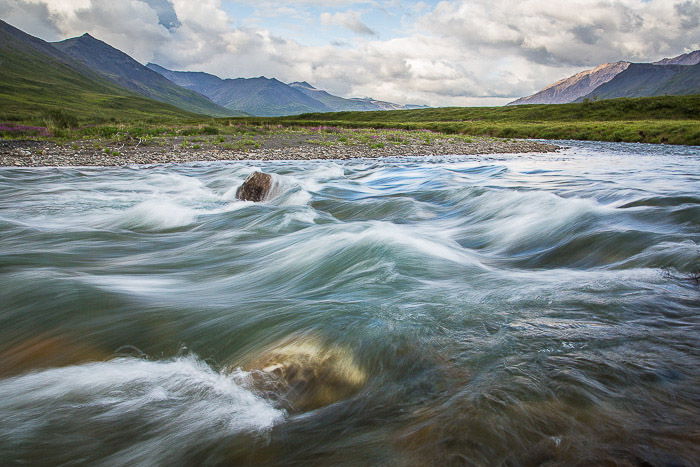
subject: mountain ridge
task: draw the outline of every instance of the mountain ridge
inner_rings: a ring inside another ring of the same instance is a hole
[[[150,62],[147,67],[179,85],[203,94],[219,105],[229,108],[235,108],[257,116],[279,116],[338,111],[360,111],[399,110],[415,108],[423,108],[423,106],[401,105],[369,98],[342,98],[317,88],[305,81],[299,81],[286,84],[275,78],[267,78],[263,76],[255,78],[231,78],[223,79],[211,74],[203,72],[174,71]]]
[[[688,95],[700,93],[700,64],[692,65],[659,65],[651,63],[635,63],[619,74],[612,80],[600,86],[587,95],[575,100],[579,103],[585,99],[594,100],[609,99],[627,97],[650,97],[664,95]]]
[[[259,77],[253,78],[236,78],[222,79],[214,75],[203,72],[187,72],[170,70],[156,64],[150,63],[146,66],[178,85],[202,94],[221,106],[228,108],[234,108],[256,116],[277,116],[329,111],[328,107],[303,93],[274,78]]]
[[[542,90],[530,96],[520,98],[507,105],[533,104],[555,104],[568,103],[588,94],[594,90],[602,84],[611,80],[618,74],[626,69],[631,62],[621,61],[598,65],[592,69],[585,70],[569,77],[560,80],[546,87]]]
[[[666,58],[652,63],[655,65],[695,65],[700,63],[700,50],[696,50],[688,53],[682,54],[678,56],[670,58]]]
[[[125,118],[182,117],[196,115],[171,105],[152,100],[133,92],[106,79],[83,64],[44,41],[0,20],[0,84],[0,119],[7,120],[41,121],[48,114],[59,111],[66,113],[75,118],[88,118],[92,120],[120,119]]]
[[[177,85],[156,72],[142,65],[127,54],[96,38],[87,33],[80,36],[57,42],[49,43],[55,48],[84,64],[92,70],[107,79],[125,88],[149,98],[162,102],[167,103],[191,112],[214,116],[234,116],[243,114],[218,105],[203,95]]]
[[[696,83],[692,70],[673,67],[691,67],[700,63],[700,50],[650,63],[635,63],[624,61],[603,64],[562,79],[529,96],[522,97],[506,105],[535,104],[561,104],[581,101],[586,98],[591,99],[626,97],[648,97],[670,93],[678,95],[686,95],[700,93],[700,88]],[[675,84],[664,82],[675,79],[679,82]],[[682,76],[674,78],[678,73]],[[646,77],[640,76],[647,73]]]

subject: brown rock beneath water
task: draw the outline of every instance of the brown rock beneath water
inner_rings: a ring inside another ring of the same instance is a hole
[[[75,365],[90,362],[108,360],[112,355],[100,349],[91,346],[72,336],[62,335],[52,335],[47,333],[30,338],[0,352],[0,378],[10,377],[30,371],[55,367],[61,367]]]
[[[236,192],[236,198],[241,200],[248,201],[258,202],[262,201],[269,196],[273,185],[273,180],[271,175],[263,172],[255,172],[246,178],[246,179]]]
[[[270,399],[276,401],[278,405],[293,413],[309,411],[349,398],[363,387],[368,378],[366,372],[360,367],[350,349],[340,345],[333,344],[313,335],[295,336],[277,343],[251,358],[243,365],[243,369],[251,372],[251,382],[256,391],[264,394]]]

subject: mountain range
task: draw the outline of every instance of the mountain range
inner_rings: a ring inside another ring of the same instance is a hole
[[[126,54],[88,34],[53,43],[54,47],[82,63],[103,77],[125,88],[149,98],[162,102],[171,104],[191,112],[215,116],[233,116],[242,114],[218,105],[199,93],[181,87],[173,83],[159,74],[147,68]]]
[[[665,95],[681,95],[700,94],[700,50],[669,58],[652,63],[634,63],[623,61],[603,64],[561,80],[532,95],[515,100],[507,105],[532,104],[558,104],[600,99],[607,99],[625,97],[647,97]]]
[[[223,79],[209,73],[173,71],[152,63],[144,66],[123,52],[87,34],[55,43],[49,43],[28,34],[0,20],[0,120],[39,119],[51,112],[60,111],[95,121],[126,118],[178,117],[199,115],[222,116],[275,116],[307,113],[413,109],[422,106],[405,106],[367,98],[344,98],[333,95],[304,81],[289,83],[266,77]],[[579,102],[590,99],[700,94],[700,50],[650,63],[632,63],[623,61],[601,65],[557,82],[533,95],[516,100],[512,104],[557,103]]]
[[[68,110],[77,115],[87,113],[90,104],[111,102],[112,109],[128,108],[127,100],[141,103],[144,115],[163,112],[167,114],[189,113],[219,117],[252,115],[259,116],[276,116],[318,112],[357,110],[365,111],[416,108],[421,106],[405,106],[368,98],[358,99],[345,99],[316,88],[305,82],[284,83],[274,78],[267,77],[226,79],[202,72],[182,72],[168,70],[155,64],[142,65],[127,54],[88,34],[52,43],[34,37],[0,20],[0,104],[0,115],[20,112],[36,115],[43,114],[52,109]],[[99,106],[94,106],[89,112],[95,112]],[[145,103],[157,100],[158,105]]]
[[[251,78],[222,79],[214,75],[201,72],[187,72],[170,70],[150,62],[146,66],[176,84],[206,96],[214,102],[226,108],[239,110],[257,116],[278,116],[317,112],[358,111],[395,110],[413,108],[421,108],[422,106],[407,106],[366,98],[342,98],[316,88],[306,82],[295,82],[287,84],[276,79],[263,77]]]
[[[402,105],[370,98],[343,98],[330,94],[326,91],[315,88],[307,82],[293,82],[288,85],[299,90],[309,96],[319,101],[335,111],[365,111],[388,110],[406,110],[411,109],[426,108],[426,106],[416,105]]]
[[[240,110],[252,115],[261,116],[272,116],[289,115],[313,112],[327,112],[332,110],[320,102],[310,97],[298,90],[274,78],[267,78],[263,77],[251,78],[222,79],[214,75],[202,72],[192,72],[172,71],[150,62],[147,67],[163,76],[175,84],[204,95],[216,103],[227,108]]]
[[[53,112],[62,112],[76,118],[88,118],[93,121],[126,118],[179,117],[195,115],[175,106],[152,100],[128,89],[107,78],[84,63],[73,58],[47,42],[32,36],[0,20],[0,120],[38,120]]]

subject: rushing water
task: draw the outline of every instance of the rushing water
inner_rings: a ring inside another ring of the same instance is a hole
[[[560,153],[339,161],[222,162],[153,167],[1,169],[0,178],[0,464],[182,465],[187,464],[454,465],[698,465],[700,454],[700,286],[692,277],[700,267],[700,149],[691,147],[569,142]],[[302,365],[330,365],[313,384],[326,384],[314,406],[291,405],[259,382],[256,358],[270,366],[303,348]],[[264,203],[236,202],[234,194],[241,181],[256,168],[275,174],[280,196]]]

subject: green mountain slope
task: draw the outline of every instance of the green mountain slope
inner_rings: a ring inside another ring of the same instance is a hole
[[[627,69],[578,100],[591,99],[608,99],[626,97],[647,97],[665,95],[687,95],[700,94],[700,65],[662,65],[635,63],[630,65]]]
[[[0,20],[0,121],[28,121],[40,122],[48,112],[61,110],[82,120],[94,122],[114,119],[123,120],[132,119],[173,118],[190,117],[194,115],[176,107],[149,99],[131,92],[103,78],[84,65],[58,50],[45,41],[27,34]]]
[[[128,55],[99,40],[94,38],[87,33],[82,36],[69,39],[60,42],[50,43],[56,48],[86,65],[91,69],[106,78],[130,90],[149,98],[174,105],[185,110],[197,113],[214,116],[239,116],[245,114],[227,109],[216,104],[201,94],[179,86],[173,83],[154,71],[142,65]]]
[[[691,66],[687,66],[674,76],[669,79],[665,84],[658,89],[658,94],[667,95],[687,95],[700,93],[700,64]]]

